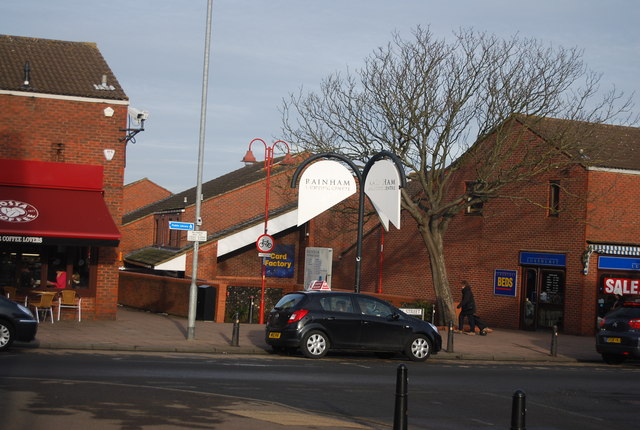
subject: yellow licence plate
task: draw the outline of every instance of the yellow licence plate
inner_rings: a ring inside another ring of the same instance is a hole
[[[270,332],[268,336],[271,339],[279,339],[281,337],[281,333],[279,332]]]
[[[607,343],[621,343],[621,338],[617,337],[608,337],[606,340]]]

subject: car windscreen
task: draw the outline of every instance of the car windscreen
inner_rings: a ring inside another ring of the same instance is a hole
[[[630,318],[640,318],[640,307],[636,306],[630,307],[626,307],[619,308],[611,312],[607,317],[614,318],[623,318],[621,319]]]
[[[294,294],[288,294],[282,297],[275,306],[275,309],[282,310],[287,310],[292,308],[302,301],[306,296],[302,294],[298,294],[292,293]]]

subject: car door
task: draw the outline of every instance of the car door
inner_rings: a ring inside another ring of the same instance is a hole
[[[360,344],[363,349],[380,350],[401,350],[405,343],[407,335],[411,332],[411,327],[405,324],[402,317],[398,314],[396,309],[387,303],[372,297],[362,296],[358,296],[356,299],[361,315],[361,333]]]
[[[330,338],[332,348],[357,348],[361,335],[361,324],[360,315],[357,311],[352,299],[349,295],[343,295],[323,294],[319,299],[320,306],[322,310],[315,321],[324,327]]]

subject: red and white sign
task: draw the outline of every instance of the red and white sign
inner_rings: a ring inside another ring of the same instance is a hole
[[[604,278],[604,292],[609,294],[630,295],[636,295],[640,294],[640,279],[610,278]]]
[[[313,290],[330,291],[331,289],[327,282],[325,281],[313,281],[308,285],[307,290]]]
[[[256,246],[259,252],[262,253],[270,253],[274,247],[274,241],[273,237],[267,234],[262,234],[264,235],[259,236],[256,242]]]
[[[39,215],[37,208],[31,204],[15,200],[0,200],[0,220],[3,221],[13,223],[27,223],[36,219]]]

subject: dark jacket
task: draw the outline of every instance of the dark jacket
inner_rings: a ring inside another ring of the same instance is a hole
[[[462,290],[462,297],[461,301],[457,307],[461,309],[463,313],[468,314],[472,314],[476,313],[476,306],[474,297],[470,286],[465,286]]]

